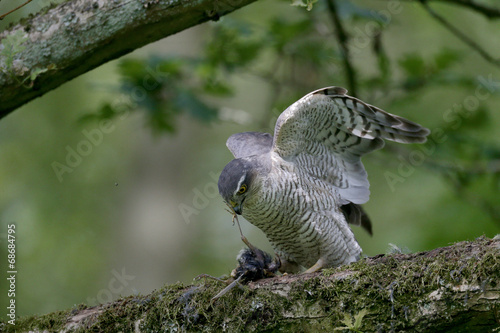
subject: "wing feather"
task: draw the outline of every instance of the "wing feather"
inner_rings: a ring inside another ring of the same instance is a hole
[[[431,132],[418,124],[385,111],[346,94],[348,90],[338,87],[329,87],[314,91],[305,96],[285,110],[278,119],[275,129],[272,150],[285,160],[292,161],[303,171],[318,179],[325,180],[337,188],[341,198],[341,204],[345,205],[350,203],[361,204],[369,200],[369,185],[366,172],[361,161],[361,156],[383,147],[385,139],[402,143],[421,143],[426,141],[426,136]]]

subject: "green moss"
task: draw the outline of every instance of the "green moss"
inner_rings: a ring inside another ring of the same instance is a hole
[[[304,331],[319,330],[324,331],[345,330],[347,322],[358,331],[426,331],[431,324],[434,331],[451,329],[447,326],[452,322],[459,327],[471,329],[477,325],[489,322],[495,324],[495,318],[487,311],[476,314],[474,318],[465,316],[456,319],[458,313],[470,310],[468,300],[481,297],[482,291],[496,285],[500,279],[500,261],[498,248],[491,246],[491,240],[479,239],[474,243],[462,242],[452,247],[434,250],[427,253],[407,254],[394,254],[365,259],[350,265],[328,270],[313,276],[298,276],[296,281],[290,284],[278,280],[285,288],[286,297],[273,292],[273,284],[265,281],[256,289],[233,289],[213,303],[209,300],[226,286],[208,279],[199,281],[196,285],[188,286],[181,284],[169,285],[146,296],[130,296],[101,307],[101,314],[83,331],[133,331],[138,327],[143,332],[164,331],[266,331],[283,330]],[[72,311],[58,312],[44,316],[20,319],[15,331],[34,329],[54,331],[64,327],[68,317],[86,307],[80,307]],[[457,288],[471,287],[469,291],[457,292]],[[436,328],[436,318],[442,324]],[[8,326],[6,332],[14,332]]]
[[[28,331],[34,328],[38,328],[40,330],[57,331],[63,328],[67,318],[73,310],[68,310],[66,311],[59,311],[48,314],[41,316],[36,316],[24,317],[16,318],[16,325],[11,325],[6,323],[2,330],[2,331],[7,333],[12,332],[23,332]]]

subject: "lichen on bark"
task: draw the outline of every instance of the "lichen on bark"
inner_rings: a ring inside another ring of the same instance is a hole
[[[0,118],[29,101],[94,68],[119,57],[147,44],[207,21],[214,20],[257,0],[193,0],[189,1],[179,0],[117,0],[113,1],[97,0],[70,0],[22,20],[0,33],[0,41],[11,35],[21,35],[27,41],[23,45],[23,50],[16,54],[16,66],[24,70],[16,72],[18,77],[12,77],[13,71],[0,70]],[[28,87],[20,87],[19,83],[31,78],[35,74]],[[0,63],[5,67],[5,57],[0,54]]]
[[[358,318],[358,330],[364,332],[382,332],[401,331],[410,332],[433,331],[471,332],[492,330],[500,325],[500,240],[483,238],[470,242],[461,242],[454,245],[422,253],[381,255],[363,259],[353,264],[306,275],[288,275],[252,282],[243,290],[235,288],[215,302],[210,301],[224,286],[218,282],[206,279],[187,286],[180,283],[166,286],[148,295],[126,297],[111,303],[93,307],[82,305],[67,311],[19,319],[15,328],[4,324],[3,329],[7,332],[48,331],[122,331],[126,332],[189,331],[270,331],[277,330],[306,331],[347,331],[346,323],[354,325],[354,317]]]

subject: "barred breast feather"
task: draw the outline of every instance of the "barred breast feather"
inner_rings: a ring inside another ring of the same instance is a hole
[[[288,262],[310,268],[308,273],[324,267],[336,266],[357,260],[361,253],[361,249],[347,223],[362,225],[371,233],[371,223],[360,206],[369,200],[369,185],[366,172],[361,161],[362,156],[384,146],[384,139],[402,143],[424,143],[430,131],[418,124],[387,112],[347,95],[345,89],[338,87],[328,87],[309,93],[286,109],[278,119],[273,136],[256,132],[237,133],[228,139],[227,145],[237,160],[227,165],[219,182],[219,192],[241,210],[241,214],[265,233],[280,258]],[[244,197],[234,197],[244,180],[252,180]]]

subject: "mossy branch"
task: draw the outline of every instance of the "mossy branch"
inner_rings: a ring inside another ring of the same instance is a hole
[[[292,331],[413,332],[440,332],[444,331],[463,332],[490,332],[500,327],[500,240],[480,238],[472,242],[462,242],[451,246],[420,253],[380,255],[362,260],[354,264],[307,275],[291,275],[261,280],[252,283],[243,290],[235,288],[212,304],[209,300],[224,287],[219,282],[208,280],[187,286],[181,284],[169,285],[148,295],[126,297],[111,303],[93,307],[80,306],[66,311],[19,319],[15,327],[4,323],[3,329],[8,332],[47,331],[81,331],[104,332],[112,331],[135,332],[192,331],[216,332],[221,331]]]
[[[31,100],[96,67],[145,45],[209,20],[216,20],[220,17],[257,0],[118,0],[114,1],[98,0],[70,0],[25,20],[0,33],[0,75],[0,118]],[[22,34],[25,42],[15,56],[14,62],[9,63],[1,51],[7,47],[3,43],[8,36]],[[30,79],[29,85],[23,85],[18,82],[26,82],[26,77]]]

